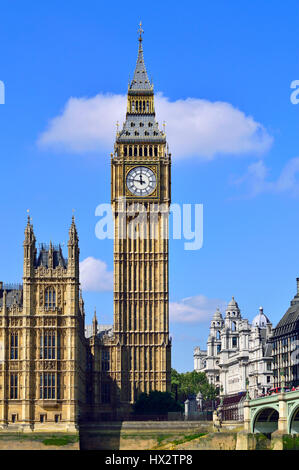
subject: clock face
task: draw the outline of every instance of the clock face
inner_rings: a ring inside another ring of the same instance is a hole
[[[157,183],[156,177],[154,172],[150,169],[146,167],[136,167],[128,172],[126,183],[129,190],[134,195],[143,197],[149,195],[156,189]]]

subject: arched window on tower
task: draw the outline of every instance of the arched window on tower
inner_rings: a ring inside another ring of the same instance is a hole
[[[48,309],[52,309],[56,308],[56,292],[54,288],[52,287],[48,287],[45,291],[45,308]]]
[[[18,332],[12,332],[10,336],[10,359],[14,360],[18,359]]]
[[[218,329],[216,336],[217,340],[220,340],[221,338],[220,332]]]
[[[236,330],[236,323],[234,320],[232,323],[232,331],[235,332]]]

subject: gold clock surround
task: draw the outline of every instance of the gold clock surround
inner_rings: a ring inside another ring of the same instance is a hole
[[[124,183],[123,191],[126,198],[136,200],[136,199],[144,201],[149,200],[158,200],[160,196],[160,170],[159,165],[155,162],[148,162],[144,160],[142,161],[139,160],[130,164],[124,164],[123,184]],[[140,166],[148,168],[154,172],[156,179],[156,187],[154,191],[150,194],[145,196],[135,195],[129,190],[126,183],[128,174],[132,169],[140,167]]]

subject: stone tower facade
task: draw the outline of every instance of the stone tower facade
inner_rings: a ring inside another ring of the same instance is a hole
[[[10,286],[0,285],[0,428],[15,425],[24,429],[33,430],[54,428],[69,431],[75,430],[85,401],[86,340],[84,336],[84,306],[79,291],[79,252],[77,232],[74,219],[69,232],[68,260],[64,259],[61,247],[41,245],[38,254],[32,225],[29,219],[25,230],[24,255],[23,286]]]
[[[114,330],[115,340],[118,346],[118,356],[115,364],[118,386],[121,391],[121,401],[133,403],[141,392],[149,392],[153,390],[166,391],[170,389],[170,362],[171,346],[169,336],[168,245],[168,220],[171,197],[170,191],[171,171],[171,156],[168,151],[165,133],[160,130],[155,118],[154,95],[153,86],[148,77],[143,57],[142,36],[143,30],[140,31],[138,56],[134,76],[128,89],[126,120],[121,131],[117,133],[115,147],[111,162],[112,193],[111,198],[115,222],[114,261]]]

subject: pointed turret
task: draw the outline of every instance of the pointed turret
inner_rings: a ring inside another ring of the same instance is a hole
[[[78,244],[79,239],[78,236],[77,230],[75,222],[75,217],[73,214],[72,219],[72,223],[69,232],[69,245],[70,243],[74,244]]]
[[[98,324],[96,312],[96,308],[95,310],[93,320],[93,324],[92,322],[93,328],[93,335],[96,336],[98,331]]]
[[[80,254],[79,245],[79,241],[74,214],[72,218],[72,223],[69,231],[68,252],[68,270],[73,272],[72,273],[77,279],[79,282],[79,252]]]
[[[26,244],[27,246],[35,244],[36,241],[33,229],[33,224],[32,226],[30,215],[28,214],[27,220],[27,224],[25,230],[25,236],[24,245]]]
[[[34,234],[33,227],[29,213],[28,212],[27,224],[25,230],[25,237],[23,245],[24,249],[24,276],[27,277],[32,275],[35,261],[36,251],[35,242],[36,244],[36,239]]]

